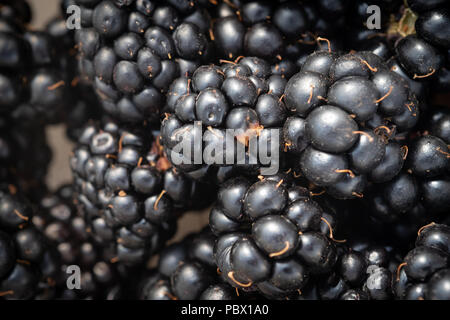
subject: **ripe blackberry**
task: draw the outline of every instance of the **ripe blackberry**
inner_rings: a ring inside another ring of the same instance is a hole
[[[405,9],[403,16],[409,18],[403,18],[400,22],[400,28],[407,31],[401,35],[405,37],[398,41],[395,48],[398,61],[403,70],[413,79],[420,79],[428,80],[433,78],[440,73],[442,67],[444,66],[447,52],[450,48],[450,8],[447,1],[434,1],[410,0],[406,2],[410,6]]]
[[[287,152],[300,155],[295,170],[315,185],[325,188],[328,193],[340,199],[362,198],[367,182],[379,183],[389,181],[401,171],[407,150],[396,141],[413,128],[417,124],[420,112],[419,103],[403,79],[388,68],[381,58],[370,52],[359,52],[341,55],[328,51],[319,51],[308,56],[300,72],[293,76],[287,83],[284,94],[284,102],[291,115],[283,126],[284,141]]]
[[[72,185],[67,185],[62,187],[53,194],[49,194],[41,199],[39,209],[32,219],[33,224],[40,230],[46,239],[55,249],[60,259],[59,277],[51,295],[46,298],[59,299],[117,299],[122,297],[124,293],[124,287],[122,273],[127,268],[119,263],[114,263],[115,254],[113,246],[103,248],[92,239],[80,208],[73,204],[74,197]],[[71,275],[66,272],[68,267],[73,265],[80,267],[80,288],[74,290],[67,287],[67,278]]]
[[[395,288],[396,297],[400,299],[413,300],[450,300],[450,292],[449,288],[450,278],[450,262],[449,258],[450,250],[450,227],[446,225],[432,223],[419,229],[417,238],[415,244],[415,248],[408,252],[403,261],[398,267]]]
[[[128,122],[153,121],[159,120],[159,111],[165,100],[164,94],[173,80],[182,75],[191,74],[210,53],[210,45],[205,35],[209,27],[210,19],[202,3],[194,1],[132,1],[122,2],[105,0],[89,2],[76,1],[81,4],[83,28],[76,31],[76,42],[80,52],[79,67],[82,78],[92,82],[104,110],[111,115],[122,121]]]
[[[277,154],[281,151],[280,132],[287,115],[287,110],[281,98],[286,82],[285,77],[272,73],[269,63],[261,59],[253,57],[245,57],[234,62],[222,61],[221,66],[211,65],[200,66],[191,77],[182,77],[175,80],[169,89],[166,109],[167,113],[161,124],[161,140],[169,159],[179,169],[197,179],[209,179],[222,181],[236,171],[257,175],[262,168],[281,164]],[[261,159],[253,159],[259,155],[252,148],[252,141],[258,143],[259,153],[262,143],[268,150],[267,156],[273,158],[268,161]],[[190,151],[175,149],[183,143],[193,145]],[[226,129],[234,129],[233,134],[229,134]],[[204,157],[197,163],[198,154]]]
[[[95,124],[88,125],[80,136],[78,144],[70,161],[78,203],[82,205],[87,225],[91,228],[94,239],[103,245],[107,246],[114,242],[118,261],[131,265],[138,264],[157,251],[174,233],[177,214],[191,208],[200,208],[208,204],[215,189],[192,181],[182,173],[170,167],[169,161],[161,155],[160,145],[148,126],[135,126],[129,128],[107,120],[103,125]]]
[[[58,257],[51,246],[46,242],[42,234],[35,228],[31,222],[33,211],[28,202],[18,194],[14,194],[15,190],[7,191],[1,190],[0,195],[0,255],[3,259],[0,259],[0,299],[15,300],[35,299],[46,298],[48,291],[52,290],[56,283],[59,272],[59,264]]]
[[[219,236],[214,249],[214,259],[225,281],[236,288],[251,292],[256,291],[269,298],[278,298],[297,297],[311,278],[328,276],[334,269],[339,253],[338,245],[332,236],[336,225],[336,220],[332,211],[324,211],[318,203],[310,198],[310,192],[306,189],[294,186],[287,176],[282,179],[271,176],[254,183],[241,177],[228,180],[219,190],[217,203],[212,209],[210,215],[210,226],[213,232]]]
[[[234,300],[244,297],[235,295],[238,294],[232,287],[225,283],[217,273],[216,267],[213,256],[213,251],[216,238],[209,231],[204,231],[194,234],[190,234],[181,241],[170,245],[161,252],[156,273],[144,277],[138,294],[140,299],[147,300]]]

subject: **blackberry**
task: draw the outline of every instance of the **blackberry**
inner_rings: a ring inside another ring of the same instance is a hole
[[[54,288],[52,299],[118,299],[123,297],[125,288],[122,275],[124,271],[130,271],[124,266],[114,261],[115,255],[113,246],[101,247],[93,240],[82,214],[82,210],[73,203],[74,197],[72,185],[66,185],[59,188],[55,193],[46,195],[41,199],[38,212],[33,216],[32,221],[36,228],[40,230],[48,242],[54,247],[60,259],[59,279]],[[69,266],[75,266],[80,267],[80,288],[74,290],[68,289],[66,281],[69,275],[66,271]]]
[[[79,49],[79,67],[82,79],[92,82],[98,97],[105,111],[116,118],[126,122],[139,122],[144,120],[159,121],[159,111],[165,100],[164,95],[172,81],[179,76],[192,73],[198,66],[200,62],[207,58],[211,51],[210,44],[205,35],[209,26],[210,18],[202,3],[194,1],[131,1],[127,2],[107,1],[86,2],[78,1],[81,5],[83,29],[76,31],[76,43]]]
[[[19,194],[14,194],[15,190],[7,191],[1,190],[0,195],[0,255],[2,258],[0,264],[0,295],[1,299],[13,300],[38,299],[47,297],[47,292],[52,291],[58,279],[59,271],[59,262],[58,257],[53,247],[48,244],[43,236],[30,221],[33,214],[33,210],[27,200]]]
[[[218,192],[218,200],[210,214],[210,227],[218,237],[214,250],[214,258],[224,280],[234,287],[248,292],[258,292],[269,298],[278,298],[297,297],[311,278],[328,276],[334,269],[339,255],[338,245],[332,236],[336,223],[333,211],[324,211],[318,203],[310,198],[310,193],[307,189],[295,186],[286,175],[283,179],[271,176],[254,183],[241,177],[231,179],[224,183]]]
[[[415,248],[408,252],[403,261],[398,267],[395,289],[396,297],[400,299],[413,300],[450,300],[450,292],[448,286],[450,279],[449,259],[450,237],[450,229],[447,225],[431,223],[419,229],[417,238],[415,244]]]
[[[397,175],[403,166],[406,150],[398,141],[418,123],[420,111],[419,102],[404,80],[388,68],[381,58],[370,52],[359,52],[341,55],[328,51],[319,51],[308,56],[300,72],[293,76],[287,83],[284,94],[284,102],[291,115],[285,123],[283,129],[285,146],[288,153],[300,156],[294,169],[315,185],[326,189],[329,194],[340,199],[362,198],[368,182],[379,183],[389,181]]]
[[[225,283],[217,273],[213,257],[213,253],[215,238],[209,231],[203,231],[195,234],[190,234],[181,241],[168,246],[161,252],[157,268],[150,276],[144,277],[139,293],[139,298],[145,300],[235,300],[244,297],[240,296],[232,287]]]
[[[166,158],[161,155],[161,150],[157,137],[155,139],[149,126],[135,126],[131,128],[119,125],[112,121],[106,121],[103,125],[97,124],[88,125],[80,136],[78,144],[70,161],[78,203],[82,206],[87,225],[91,228],[94,239],[102,245],[114,244],[118,261],[132,265],[138,264],[157,251],[174,233],[176,218],[180,213],[190,208],[200,208],[207,205],[214,189],[192,181],[182,173],[172,168]]]
[[[287,110],[282,100],[282,96],[286,82],[284,77],[271,72],[270,65],[264,60],[254,57],[245,57],[233,62],[223,60],[221,66],[211,65],[200,66],[191,77],[182,77],[175,80],[169,89],[166,109],[167,113],[161,124],[162,143],[169,158],[176,167],[197,179],[215,180],[221,181],[237,172],[245,171],[249,174],[256,175],[264,168],[281,164],[277,156],[281,151],[280,132],[287,115]],[[252,148],[252,142],[258,143],[259,153],[262,143],[267,147],[267,156],[273,158],[268,161],[261,159]],[[182,144],[192,146],[190,150],[176,150]],[[203,159],[198,162],[197,155],[202,155]],[[227,129],[234,129],[233,133],[227,132]]]
[[[445,64],[445,56],[450,46],[450,13],[447,1],[433,1],[407,0],[408,7],[404,11],[403,18],[400,22],[400,28],[407,31],[400,34],[404,37],[397,42],[395,47],[397,59],[404,72],[413,79],[424,80],[432,79],[439,75]]]

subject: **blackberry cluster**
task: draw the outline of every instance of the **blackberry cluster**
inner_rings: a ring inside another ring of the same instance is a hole
[[[420,112],[419,102],[402,77],[391,71],[381,58],[371,52],[359,52],[341,55],[328,51],[317,51],[308,56],[300,72],[293,76],[285,86],[284,101],[287,108],[293,115],[287,119],[283,127],[285,145],[287,152],[300,155],[295,169],[316,186],[324,187],[330,195],[342,199],[362,198],[368,182],[379,183],[389,181],[399,173],[406,158],[406,148],[400,144],[404,136],[418,123]]]
[[[161,247],[176,231],[176,219],[179,213],[190,208],[201,208],[207,204],[214,189],[188,179],[185,175],[171,167],[168,161],[162,154],[160,145],[153,135],[150,128],[145,126],[129,128],[107,120],[103,125],[96,124],[88,125],[80,136],[78,144],[70,161],[74,179],[74,187],[77,194],[77,201],[83,207],[86,223],[91,229],[93,238],[104,246],[114,242],[118,261],[128,264],[136,264],[142,262]]]
[[[450,300],[450,291],[449,287],[450,279],[449,259],[450,249],[450,227],[446,225],[432,223],[419,229],[418,235],[415,244],[415,248],[408,252],[403,261],[398,267],[397,277],[395,285],[395,294],[398,299],[415,300]]]
[[[165,100],[164,94],[173,80],[181,75],[190,74],[197,68],[200,62],[208,58],[211,48],[206,34],[210,24],[210,18],[204,8],[203,1],[149,1],[145,0],[127,1],[75,1],[81,7],[81,21],[82,29],[76,31],[75,40],[80,53],[79,66],[82,80],[91,82],[104,110],[109,114],[123,121],[130,122],[139,122],[144,120],[159,121],[159,113]]]
[[[51,291],[58,281],[59,271],[59,264],[58,255],[53,249],[45,240],[45,238],[31,222],[33,210],[27,201],[13,190],[9,191],[4,190],[0,191],[0,299],[14,300],[21,299],[45,299],[49,298],[48,292]]]
[[[64,185],[54,193],[44,196],[40,202],[39,209],[32,218],[32,222],[58,254],[60,265],[58,270],[59,274],[59,280],[52,289],[51,295],[52,299],[72,300],[77,299],[117,299],[125,297],[125,285],[122,277],[129,269],[117,262],[113,246],[101,247],[92,239],[89,229],[82,215],[81,208],[75,206],[74,201],[73,189],[71,185]],[[74,265],[78,266],[81,272],[79,289],[70,289],[66,286],[69,275],[66,271],[68,267]]]
[[[287,116],[287,110],[282,100],[282,96],[287,80],[283,75],[273,74],[269,64],[260,58],[252,57],[246,57],[234,62],[225,61],[221,66],[211,65],[202,66],[195,70],[192,77],[183,77],[176,79],[169,89],[166,107],[167,113],[161,124],[161,140],[169,159],[181,170],[188,173],[192,177],[198,179],[209,179],[221,181],[238,171],[247,170],[256,174],[261,167],[270,165],[259,161],[252,163],[249,158],[258,156],[249,150],[249,139],[255,138],[258,142],[264,138],[269,152],[273,143],[278,152],[280,144],[276,137],[280,137],[281,128]],[[200,152],[195,143],[196,139],[205,140],[200,149],[202,156],[206,150],[218,150],[211,153],[211,159],[203,159],[200,164],[195,163],[195,154]],[[190,153],[171,150],[183,141],[192,146]],[[232,137],[232,147],[227,140],[226,129],[234,129],[237,135]],[[238,154],[239,146],[245,149],[245,155]],[[229,153],[231,154],[232,165],[227,165]],[[200,122],[201,128],[195,127],[196,121]],[[269,129],[277,130],[277,136]],[[225,152],[231,148],[235,152]]]
[[[205,300],[235,300],[243,297],[230,286],[224,282],[217,273],[215,264],[213,258],[213,251],[216,238],[210,232],[206,230],[196,234],[190,234],[181,241],[168,246],[161,252],[158,263],[157,269],[154,274],[144,277],[139,293],[139,298],[143,300],[192,300],[196,299]]]
[[[247,291],[256,291],[270,298],[284,298],[298,295],[312,277],[328,274],[335,268],[339,253],[333,236],[336,220],[332,212],[326,211],[315,201],[310,198],[310,193],[307,189],[295,186],[286,175],[283,179],[271,177],[253,183],[245,178],[234,178],[224,183],[218,192],[218,201],[210,213],[210,227],[218,237],[214,250],[214,259],[225,281],[237,288]]]

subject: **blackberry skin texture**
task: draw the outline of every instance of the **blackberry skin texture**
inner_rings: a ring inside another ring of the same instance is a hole
[[[163,156],[157,139],[153,135],[150,127],[142,126],[126,127],[107,120],[103,125],[97,124],[88,125],[81,135],[70,161],[74,179],[74,187],[77,194],[77,202],[82,206],[87,226],[91,229],[93,238],[103,246],[115,245],[116,260],[129,265],[137,265],[154,253],[172,236],[176,228],[176,217],[187,209],[198,209],[208,204],[215,189],[193,181],[180,172],[171,167],[167,159]]]
[[[113,246],[107,247],[100,247],[92,238],[83,216],[81,207],[74,204],[74,194],[72,185],[64,185],[54,193],[46,195],[41,199],[37,213],[33,216],[32,221],[36,228],[41,231],[48,243],[54,247],[60,260],[59,275],[52,292],[51,298],[61,300],[89,299],[114,300],[123,298],[125,293],[125,285],[123,279],[124,271],[131,271],[125,266],[115,261],[115,254]],[[80,267],[81,274],[80,289],[70,290],[67,286],[67,279],[70,275],[66,271],[71,264]]]
[[[343,45],[336,31],[344,28],[346,21],[346,16],[349,6],[344,5],[344,1],[318,1],[314,2],[300,1],[219,1],[212,10],[214,19],[210,35],[220,58],[233,60],[240,56],[255,56],[269,61],[275,71],[293,75],[303,63],[305,57],[316,49],[321,48],[320,37],[330,37],[334,49],[341,49]],[[333,16],[333,23],[324,17]]]
[[[58,256],[53,247],[46,242],[45,238],[31,222],[31,218],[33,214],[33,210],[27,200],[13,190],[13,192],[2,190],[0,194],[0,257],[0,300],[15,300],[44,299],[49,297],[48,292],[52,291],[58,279],[60,262]]]
[[[283,179],[271,176],[255,183],[242,177],[233,178],[224,183],[219,190],[217,202],[210,212],[210,227],[218,237],[214,250],[214,258],[224,280],[232,286],[247,292],[257,292],[270,299],[297,298],[302,295],[303,288],[308,288],[308,283],[315,284],[314,279],[329,276],[334,269],[339,255],[339,241],[334,239],[333,231],[336,227],[337,220],[334,212],[326,209],[310,198],[310,193],[307,189],[296,186],[286,175]]]
[[[0,91],[2,92],[0,100],[0,113],[10,115],[14,118],[34,122],[38,119],[47,122],[59,122],[62,108],[67,97],[67,89],[63,69],[54,49],[54,39],[45,31],[29,31],[15,21],[0,17],[0,48],[2,52],[0,59]]]
[[[431,223],[420,228],[415,242],[415,246],[405,257],[402,263],[398,265],[397,277],[395,284],[395,294],[398,299],[411,300],[450,300],[450,292],[449,288],[450,274],[449,256],[450,254],[450,229],[449,225]]]
[[[408,7],[405,11],[403,15],[413,17],[410,19],[405,19],[406,23],[406,30],[411,30],[406,36],[398,41],[395,48],[397,58],[399,63],[405,72],[413,79],[417,79],[427,81],[437,77],[441,77],[440,73],[445,64],[446,54],[450,47],[450,8],[447,1],[434,1],[408,0]],[[414,26],[407,24],[415,21]],[[413,34],[415,30],[416,34]]]
[[[250,158],[259,156],[250,148],[253,142],[267,146],[269,157],[273,151],[281,153],[281,128],[287,116],[287,110],[282,100],[282,96],[287,79],[272,72],[269,64],[260,58],[246,57],[231,61],[225,61],[219,66],[211,64],[199,67],[191,77],[182,77],[175,80],[169,89],[166,107],[166,115],[161,124],[161,140],[168,157],[177,168],[195,179],[202,179],[217,182],[223,181],[227,178],[238,173],[250,174],[256,176],[264,168],[276,163],[283,167],[283,160],[273,155],[272,163],[264,163],[258,159],[252,162]],[[182,143],[192,145],[190,152],[175,149]],[[203,137],[205,142],[200,146],[194,142]],[[206,155],[197,163],[196,156],[201,153]],[[227,134],[227,129],[234,129],[234,135]],[[241,148],[245,151],[240,153]]]
[[[249,298],[250,295],[240,294],[232,287],[223,281],[221,277],[217,272],[213,256],[213,250],[216,239],[211,232],[204,230],[202,232],[186,236],[182,241],[169,245],[161,252],[157,268],[142,278],[140,287],[138,289],[138,297],[142,300],[236,300],[245,298]]]
[[[387,182],[394,178],[401,170],[406,156],[406,147],[402,146],[400,139],[416,126],[419,120],[420,110],[419,102],[405,80],[387,68],[381,58],[370,52],[359,52],[341,55],[328,51],[319,51],[308,56],[300,72],[293,76],[287,83],[284,94],[284,102],[291,115],[285,123],[283,128],[285,148],[288,153],[299,156],[294,169],[315,185],[323,188],[331,195],[339,199],[351,199],[363,197],[367,184]]]
[[[44,181],[51,158],[52,154],[47,142],[44,128],[38,124],[26,124],[7,117],[0,116],[0,187],[5,188],[9,186],[20,191],[25,196],[33,200],[39,199],[46,191],[46,187]],[[33,160],[29,161],[31,155]]]
[[[76,31],[75,39],[79,50],[79,72],[83,81],[91,82],[106,113],[124,122],[136,123],[145,120],[156,122],[165,100],[165,95],[172,81],[179,76],[192,73],[212,53],[210,43],[205,35],[210,25],[210,18],[202,3],[195,1],[131,1],[127,2],[101,1],[102,2],[82,3],[81,10],[83,28]]]

